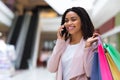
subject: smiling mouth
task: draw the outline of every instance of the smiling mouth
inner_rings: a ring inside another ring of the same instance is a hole
[[[69,29],[67,30],[72,30],[76,27],[73,26],[71,26],[67,28]]]

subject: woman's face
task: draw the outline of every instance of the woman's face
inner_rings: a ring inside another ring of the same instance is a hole
[[[65,17],[65,23],[64,24],[66,28],[70,35],[71,34],[72,35],[77,33],[81,33],[81,20],[79,16],[75,13],[75,12],[71,11],[67,13]]]

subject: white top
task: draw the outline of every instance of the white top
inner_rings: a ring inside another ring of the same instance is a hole
[[[77,48],[78,48],[78,44],[74,44],[76,45],[68,45],[68,46],[65,51],[63,55],[62,56],[62,64],[63,76],[63,80],[69,80],[70,70],[71,65],[72,61],[72,59]]]

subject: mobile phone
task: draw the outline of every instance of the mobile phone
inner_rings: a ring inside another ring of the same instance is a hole
[[[66,28],[65,26],[61,32],[62,37],[65,33],[66,36],[67,32]]]

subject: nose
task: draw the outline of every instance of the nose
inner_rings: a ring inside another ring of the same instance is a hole
[[[72,21],[68,21],[67,24],[67,25],[71,25],[72,23]]]

